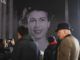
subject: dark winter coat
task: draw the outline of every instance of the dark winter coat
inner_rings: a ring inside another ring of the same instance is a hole
[[[44,59],[42,60],[56,60],[57,58],[57,50],[58,44],[54,41],[53,43],[55,44],[49,44],[44,53]]]
[[[13,51],[12,59],[15,60],[39,60],[40,59],[39,56],[40,56],[39,51],[31,38],[28,38],[24,37],[23,40],[17,43],[16,43],[15,47]]]

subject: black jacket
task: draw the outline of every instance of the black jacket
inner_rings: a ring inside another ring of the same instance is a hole
[[[57,60],[57,45],[48,45],[48,46],[45,51],[44,54],[44,60]]]
[[[16,43],[16,44],[13,51],[12,58],[14,60],[39,60],[40,59],[39,56],[40,56],[39,51],[36,46],[32,39],[30,38],[28,38],[24,37],[22,41]]]

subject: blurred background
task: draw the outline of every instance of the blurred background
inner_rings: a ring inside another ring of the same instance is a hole
[[[0,39],[10,39],[14,38],[15,35],[17,30],[17,27],[21,24],[25,26],[25,22],[26,21],[22,22],[23,12],[25,7],[28,8],[42,8],[46,9],[52,13],[54,17],[54,19],[52,19],[51,26],[49,32],[49,33],[53,33],[56,28],[57,24],[61,22],[67,22],[71,24],[73,29],[74,29],[72,32],[72,34],[76,36],[79,40],[80,42],[80,0],[0,0]]]

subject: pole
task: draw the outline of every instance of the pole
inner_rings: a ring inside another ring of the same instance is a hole
[[[69,23],[69,19],[68,12],[68,0],[65,0],[65,20],[68,24]]]

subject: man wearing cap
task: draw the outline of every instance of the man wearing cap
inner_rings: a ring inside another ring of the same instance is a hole
[[[78,60],[79,52],[79,43],[77,39],[71,34],[71,28],[68,23],[61,23],[59,24],[58,25],[56,31],[58,37],[62,40],[58,48],[57,55],[57,60]]]

